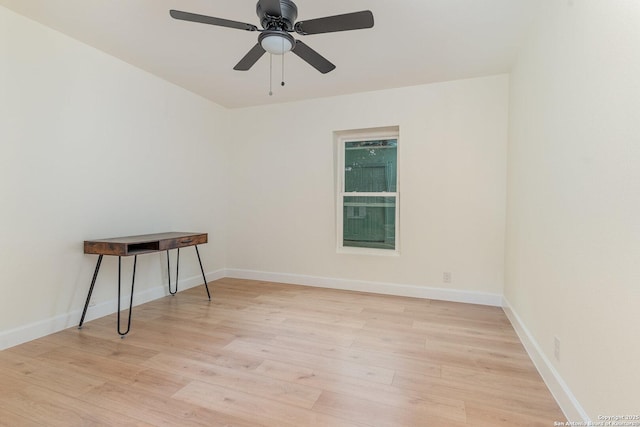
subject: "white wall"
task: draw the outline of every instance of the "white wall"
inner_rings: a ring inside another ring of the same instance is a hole
[[[552,2],[521,54],[512,75],[511,92],[505,297],[546,357],[593,421],[599,421],[598,415],[638,414],[640,398],[640,214],[640,3],[636,1],[573,0],[569,2]],[[560,361],[554,359],[553,336],[560,338]]]
[[[174,230],[210,232],[210,243],[201,250],[206,271],[213,272],[225,266],[226,154],[221,125],[225,112],[218,106],[58,33],[0,7],[0,293],[0,348],[13,344],[21,329],[33,327],[43,333],[78,320],[97,257],[83,254],[82,240]],[[137,289],[141,293],[166,281],[166,261],[159,254],[140,257],[138,264]],[[117,258],[107,257],[103,263],[93,300],[98,303],[115,299]],[[181,275],[184,279],[199,275],[196,256],[185,250],[181,264]],[[132,259],[126,258],[125,278],[129,285]]]
[[[430,287],[502,295],[503,282],[508,96],[508,75],[497,76],[238,110],[233,111],[234,131],[232,138],[231,200],[228,266],[240,276],[250,275],[250,271],[293,274],[292,280],[328,284],[325,278],[386,283],[392,291],[395,285],[409,285],[424,289]],[[334,131],[396,125],[400,128],[400,257],[368,256],[336,253],[335,166]],[[441,277],[445,271],[452,272],[452,284],[444,284]],[[375,289],[361,283],[363,289]]]

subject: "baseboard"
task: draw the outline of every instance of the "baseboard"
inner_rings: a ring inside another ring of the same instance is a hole
[[[0,332],[0,350],[15,346],[77,325],[80,319],[83,306],[76,310],[6,331]],[[117,297],[89,307],[85,318],[85,322],[115,313],[117,309]],[[134,293],[133,305],[137,306],[163,297],[168,295],[167,285],[165,284]],[[198,275],[189,278],[181,279],[179,283],[179,290],[182,291],[202,284],[202,276]],[[205,274],[208,282],[214,281],[224,277],[224,269]],[[128,306],[130,294],[122,296],[122,307]]]
[[[502,303],[502,295],[498,294],[412,285],[333,278],[283,273],[278,273],[239,269],[225,269],[226,277],[232,278],[264,281],[338,289],[410,297],[468,303],[500,307]]]
[[[503,297],[503,309],[507,317],[510,321],[532,361],[555,399],[563,412],[568,421],[578,423],[581,425],[591,425],[591,421],[586,412],[582,407],[568,386],[541,349],[538,343],[517,314],[513,309],[507,299]]]

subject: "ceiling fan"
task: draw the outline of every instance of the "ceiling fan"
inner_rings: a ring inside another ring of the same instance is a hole
[[[175,19],[250,31],[260,32],[257,44],[239,61],[234,70],[247,71],[267,52],[278,55],[282,55],[288,51],[292,52],[322,73],[327,73],[335,69],[335,65],[301,41],[295,39],[290,33],[294,32],[302,36],[317,34],[361,29],[372,28],[374,24],[373,14],[369,10],[296,22],[297,16],[297,6],[290,0],[258,0],[256,11],[263,29],[251,24],[170,9],[170,15]]]

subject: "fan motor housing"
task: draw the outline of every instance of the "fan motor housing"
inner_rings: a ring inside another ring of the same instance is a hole
[[[256,12],[264,29],[269,30],[275,30],[294,31],[294,24],[297,18],[297,6],[290,0],[279,0],[282,14],[280,17],[268,15],[261,7],[260,2],[257,3]]]

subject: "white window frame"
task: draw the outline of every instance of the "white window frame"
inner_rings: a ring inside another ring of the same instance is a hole
[[[337,253],[348,254],[394,256],[400,256],[400,149],[399,126],[380,128],[343,131],[334,132],[337,171],[336,188],[336,227]],[[397,155],[396,162],[396,192],[345,192],[345,181],[344,177],[345,167],[345,143],[372,140],[383,140],[386,139],[396,139],[398,143],[396,150]],[[376,197],[395,197],[395,249],[368,248],[344,246],[344,223],[344,198],[353,196]]]

